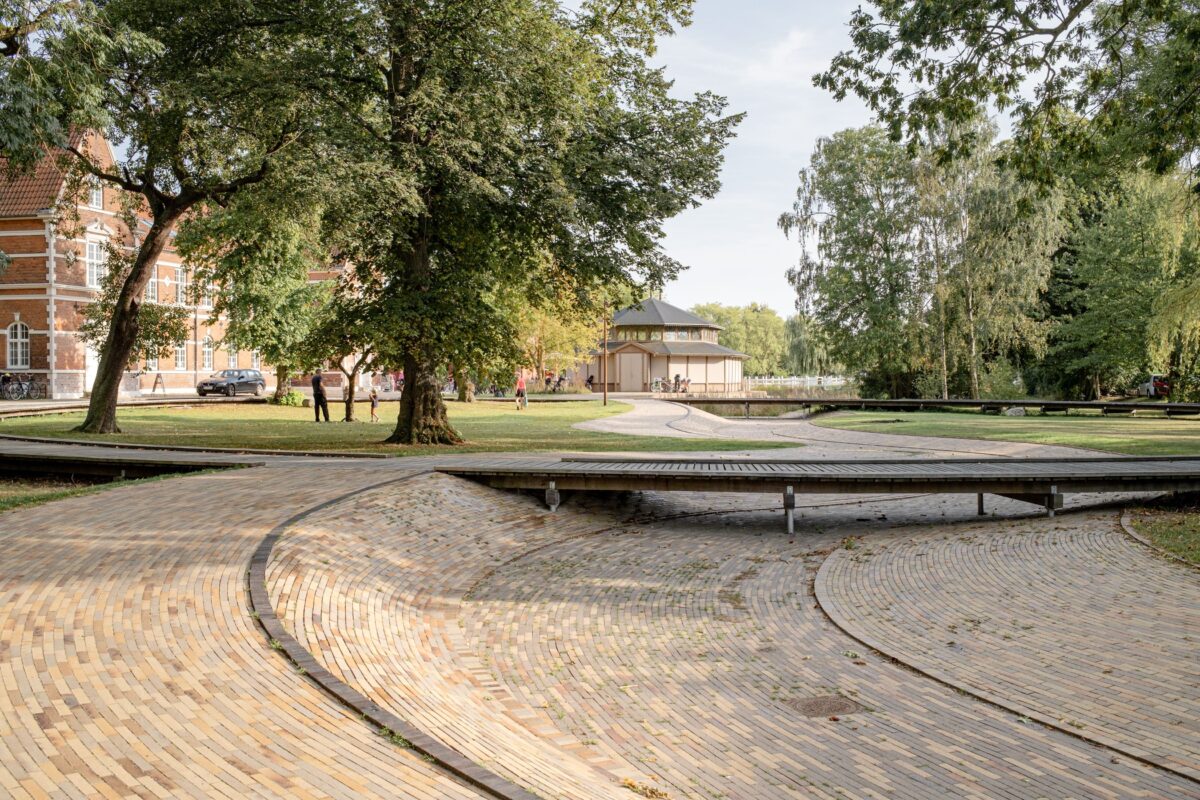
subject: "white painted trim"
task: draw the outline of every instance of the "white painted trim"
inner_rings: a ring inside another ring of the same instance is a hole
[[[25,258],[46,258],[49,254],[46,250],[41,252],[29,253],[5,253],[10,259]]]
[[[44,289],[49,287],[50,283],[0,283],[0,290],[9,289]],[[0,294],[0,298],[5,295]]]
[[[45,232],[43,228],[38,230],[17,230],[13,231],[7,230],[0,230],[0,237],[34,236],[39,235],[43,235]]]

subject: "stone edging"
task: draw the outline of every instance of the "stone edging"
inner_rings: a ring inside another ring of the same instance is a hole
[[[1193,570],[1200,571],[1200,565],[1194,564],[1183,558],[1157,545],[1136,531],[1132,523],[1132,515],[1129,510],[1124,510],[1120,517],[1120,525],[1125,535],[1165,558],[1179,563]]]
[[[256,455],[337,458],[360,458],[377,459],[392,458],[389,454],[377,453],[359,453],[347,451],[317,451],[206,447],[182,445],[168,445],[90,440],[48,437],[39,437],[9,434],[0,434],[0,440],[24,441],[33,443],[157,451],[175,451],[189,453],[208,453],[222,455]]]
[[[828,578],[827,568],[839,551],[835,550],[823,560],[813,581],[813,595],[816,605],[830,622],[840,631],[854,641],[872,650],[889,661],[937,683],[1003,711],[1035,721],[1043,726],[1085,742],[1117,753],[1147,766],[1159,769],[1198,784],[1200,780],[1196,775],[1159,763],[1148,756],[1129,751],[1122,744],[1108,741],[1106,737],[1089,736],[1061,725],[1053,718],[1010,705],[1006,698],[970,687],[910,663],[890,652],[888,646],[870,637],[860,636],[850,631],[848,622],[832,604],[823,603],[822,599]]]
[[[421,475],[432,474],[432,470],[423,470],[398,478],[394,478],[353,491],[314,506],[282,522],[263,538],[252,555],[247,575],[251,609],[273,648],[280,651],[312,681],[341,703],[359,714],[369,723],[404,738],[413,750],[429,758],[432,762],[461,780],[501,800],[540,800],[537,795],[486,769],[376,703],[329,672],[284,628],[271,603],[266,581],[266,571],[274,545],[289,527],[309,516],[346,499],[391,484],[400,483]]]

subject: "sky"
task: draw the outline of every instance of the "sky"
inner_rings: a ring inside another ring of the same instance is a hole
[[[825,68],[836,53],[849,47],[848,21],[859,0],[696,0],[693,25],[662,41],[654,62],[666,67],[678,97],[709,89],[728,98],[730,112],[747,112],[726,152],[719,196],[667,222],[665,252],[689,268],[665,288],[664,300],[683,308],[714,301],[730,305],[765,304],[786,317],[794,313],[794,292],[786,281],[785,271],[797,261],[800,250],[794,236],[788,241],[775,224],[780,214],[790,209],[795,196],[798,170],[807,165],[816,140],[842,129],[869,124],[872,115],[856,97],[837,103],[830,94],[811,85],[811,76]]]

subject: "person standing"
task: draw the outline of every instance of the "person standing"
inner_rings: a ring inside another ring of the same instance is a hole
[[[518,374],[517,378],[515,395],[516,395],[517,410],[522,410],[527,406],[526,387],[526,382],[523,374]]]
[[[371,422],[374,423],[379,421],[378,411],[380,402],[378,391],[373,387],[369,395]]]
[[[326,395],[323,385],[323,377],[319,371],[312,376],[311,382],[313,394],[313,404],[315,417],[315,421],[320,423],[322,411],[324,415],[324,421],[328,423],[330,419],[328,404]]]

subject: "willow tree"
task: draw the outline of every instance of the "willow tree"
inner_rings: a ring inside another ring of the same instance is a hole
[[[293,3],[280,0],[241,0],[203,5],[181,0],[110,0],[102,8],[104,23],[133,30],[155,46],[113,49],[106,64],[107,76],[97,90],[97,104],[110,122],[101,129],[120,155],[116,163],[108,164],[96,147],[68,146],[77,169],[139,197],[145,227],[134,233],[134,259],[113,306],[87,414],[79,430],[102,433],[117,432],[116,406],[120,382],[137,340],[143,290],[178,221],[204,203],[226,204],[242,190],[263,180],[278,155],[300,143],[317,118],[312,78],[328,58],[326,46],[311,33],[321,25],[323,4]]]
[[[406,385],[391,443],[455,443],[461,439],[447,421],[437,369],[476,362],[494,348],[509,348],[518,335],[515,318],[496,302],[499,287],[523,292],[533,305],[568,292],[583,302],[597,286],[615,282],[663,283],[681,267],[660,250],[663,221],[717,192],[721,151],[738,118],[724,116],[724,99],[706,93],[686,100],[670,97],[668,79],[645,63],[657,36],[686,21],[690,2],[587,2],[576,14],[544,0],[430,0],[423,2],[377,0],[347,6],[357,11],[342,46],[357,55],[361,71],[347,76],[342,148],[357,188],[331,216],[340,252],[357,268],[359,289],[383,310],[391,325],[379,332],[381,350],[404,367]]]

